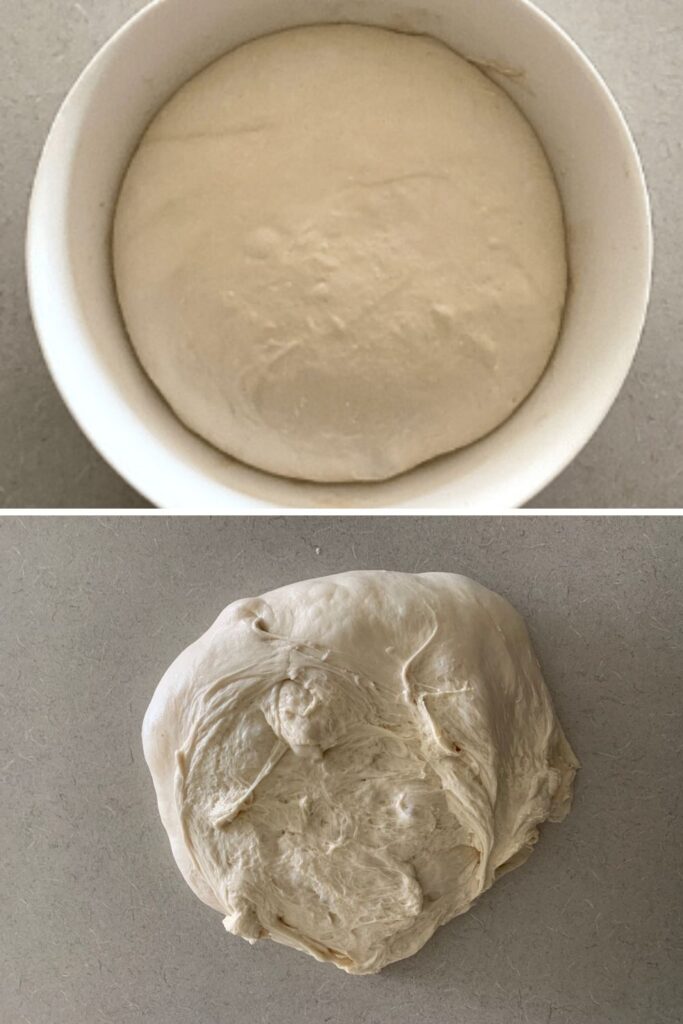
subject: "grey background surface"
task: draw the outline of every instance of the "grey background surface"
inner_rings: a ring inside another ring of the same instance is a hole
[[[272,1024],[673,1024],[680,1021],[683,1001],[680,843],[683,523],[680,519],[463,519],[379,518],[199,519],[128,518],[0,520],[0,657],[3,667],[0,716],[0,931],[0,1019],[7,1024]],[[174,865],[141,752],[140,724],[157,681],[175,655],[204,630],[227,602],[298,579],[354,568],[463,571],[508,596],[526,617],[562,722],[582,763],[573,811],[562,825],[546,825],[530,862],[502,879],[470,912],[441,929],[419,954],[373,977],[355,978],[272,943],[249,944],[224,932],[219,915],[193,897]]]
[[[683,92],[683,2],[677,0],[542,0],[539,5],[566,28],[605,76],[632,127],[642,155],[652,195],[657,245],[655,282],[649,318],[637,360],[617,404],[593,441],[562,476],[533,502],[537,507],[683,507],[683,347],[680,342],[683,323],[683,140],[679,105]],[[0,222],[2,242],[0,254],[0,504],[10,508],[57,507],[142,507],[145,503],[97,455],[70,418],[48,376],[31,328],[25,292],[22,254],[26,203],[41,145],[60,102],[89,58],[125,19],[145,5],[139,0],[3,0],[0,40]]]

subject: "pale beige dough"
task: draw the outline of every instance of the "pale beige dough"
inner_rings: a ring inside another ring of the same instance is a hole
[[[416,575],[375,571],[348,573],[299,583],[229,605],[209,630],[177,659],[160,682],[144,719],[143,740],[161,814],[179,868],[196,895],[223,914],[226,929],[251,941],[268,937],[355,974],[368,974],[415,953],[439,926],[465,911],[503,872],[523,863],[532,851],[541,821],[562,819],[568,813],[577,761],[556,717],[522,619],[505,600],[465,577],[439,573]]]
[[[272,473],[319,481],[384,479],[482,437],[506,419],[540,379],[558,337],[566,289],[565,241],[560,200],[548,162],[528,122],[505,93],[478,69],[433,39],[350,25],[302,28],[265,37],[236,49],[189,82],[153,120],[126,175],[115,220],[114,251],[118,295],[131,340],[146,372],[183,422],[222,451]]]

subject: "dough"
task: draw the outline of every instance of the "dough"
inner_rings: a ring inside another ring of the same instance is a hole
[[[439,926],[465,911],[502,873],[523,863],[532,851],[542,820],[560,821],[568,812],[577,762],[557,721],[522,619],[505,600],[463,576],[438,573],[416,575],[377,571],[348,573],[299,583],[229,605],[205,635],[180,655],[159,684],[144,721],[142,742],[177,865],[196,895],[223,914],[225,929],[252,942],[266,936],[355,974],[369,974],[417,952]]]
[[[114,235],[115,272],[120,303],[134,349],[152,381],[185,425],[231,456],[273,473],[316,481],[381,480],[478,439],[503,422],[528,394],[543,373],[558,336],[566,288],[565,243],[561,207],[552,174],[536,135],[511,99],[483,73],[436,40],[367,27],[346,25],[296,29],[258,39],[235,50],[188,83],[155,118],[132,161],[118,204]]]

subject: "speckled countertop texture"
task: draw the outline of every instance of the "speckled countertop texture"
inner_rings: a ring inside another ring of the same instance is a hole
[[[681,814],[682,752],[683,519],[677,518],[528,518],[312,517],[277,518],[37,518],[0,521],[0,658],[3,678],[0,690],[0,1020],[5,1024],[418,1024],[680,1024],[683,1004],[683,951]],[[158,817],[153,788],[141,751],[140,724],[156,683],[175,655],[207,628],[226,603],[297,580],[355,568],[456,571],[473,576],[508,597],[526,617],[558,715],[582,763],[573,810],[562,825],[547,824],[530,862],[506,876],[465,915],[444,926],[419,954],[373,977],[355,978],[270,942],[251,946],[224,931],[219,914],[202,904],[181,879]]]

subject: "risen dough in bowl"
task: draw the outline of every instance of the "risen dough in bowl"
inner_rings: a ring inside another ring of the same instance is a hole
[[[384,479],[484,436],[508,417],[540,379],[558,336],[567,282],[561,205],[550,168],[532,128],[507,95],[478,69],[435,39],[349,25],[294,29],[249,42],[218,61],[183,87],[150,125],[126,175],[115,219],[114,253],[117,288],[128,332],[143,367],[182,421],[221,450],[276,474],[319,481]]]
[[[463,576],[435,573],[352,572],[298,583],[227,607],[206,634],[179,656],[159,684],[144,720],[143,741],[162,816],[179,868],[196,895],[223,914],[226,929],[251,941],[267,936],[355,974],[372,973],[417,951],[440,925],[466,910],[504,872],[528,858],[543,820],[560,820],[568,813],[577,762],[557,721],[522,619],[505,600]]]

